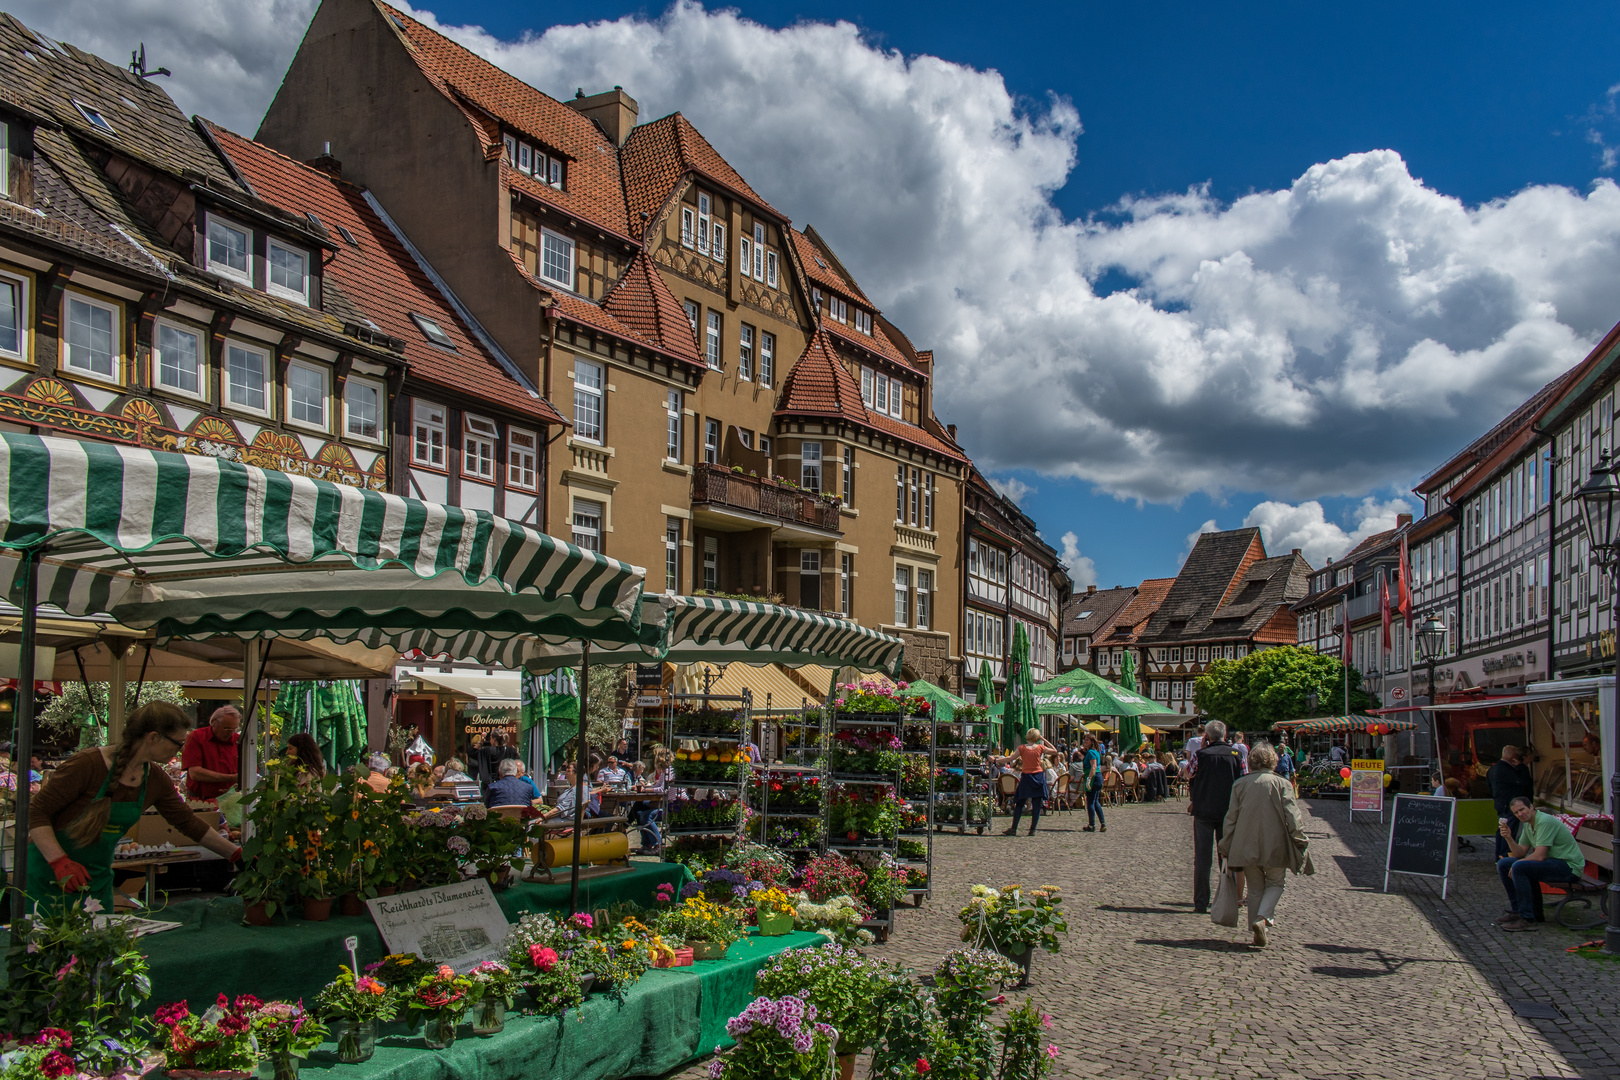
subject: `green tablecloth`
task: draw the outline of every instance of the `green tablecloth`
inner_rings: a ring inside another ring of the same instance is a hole
[[[293,916],[270,927],[242,926],[242,903],[236,899],[180,902],[150,915],[155,919],[182,923],[179,928],[141,939],[152,977],[151,1008],[187,999],[195,1007],[211,1002],[220,994],[252,993],[262,999],[311,1000],[349,959],[343,941],[349,935],[359,938],[358,961],[363,965],[381,958],[386,952],[381,936],[369,916],[345,917],[335,914],[326,922],[312,922]],[[636,861],[629,872],[580,881],[581,908],[593,910],[629,900],[651,908],[655,887],[666,882],[678,889],[693,877],[682,864]],[[567,911],[570,888],[565,878],[557,885],[518,883],[496,896],[510,922],[531,911]]]
[[[446,1051],[427,1051],[419,1038],[390,1025],[371,1061],[358,1065],[337,1065],[329,1042],[303,1065],[302,1075],[333,1080],[604,1080],[621,1077],[656,1076],[733,1042],[725,1032],[725,1021],[741,1012],[752,998],[755,972],[771,956],[787,948],[823,945],[826,939],[810,932],[795,932],[784,936],[747,938],[731,945],[725,960],[698,963],[689,968],[650,970],[627,994],[622,1004],[604,995],[592,995],[581,1009],[562,1018],[509,1016],[505,1030],[496,1036],[473,1038],[466,1023],[456,1044]]]

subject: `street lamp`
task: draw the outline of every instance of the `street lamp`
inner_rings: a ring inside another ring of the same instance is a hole
[[[1620,476],[1606,451],[1591,475],[1575,496],[1582,508],[1583,522],[1593,559],[1610,574],[1611,622],[1616,602],[1616,571],[1620,564]],[[1620,873],[1612,871],[1604,952],[1612,956],[1620,956]],[[1616,850],[1620,850],[1620,738],[1616,738],[1613,750],[1615,763],[1611,773],[1611,813],[1614,819],[1614,841]],[[1616,673],[1615,715],[1620,716],[1620,671]]]
[[[1432,614],[1415,632],[1415,642],[1419,660],[1427,665],[1428,677],[1429,720],[1433,736],[1435,755],[1435,770],[1444,774],[1435,708],[1436,700],[1435,668],[1446,647],[1449,631],[1446,625],[1437,614]]]

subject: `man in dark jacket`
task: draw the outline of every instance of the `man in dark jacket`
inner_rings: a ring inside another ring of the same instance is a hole
[[[1501,751],[1500,760],[1488,770],[1486,779],[1499,821],[1506,820],[1516,836],[1518,822],[1511,809],[1511,802],[1518,797],[1534,798],[1533,776],[1520,748],[1506,744]],[[1508,854],[1508,843],[1499,833],[1496,837],[1496,855],[1499,860]]]
[[[1204,741],[1196,755],[1196,765],[1189,787],[1191,799],[1188,812],[1194,819],[1195,860],[1194,875],[1194,907],[1196,913],[1207,914],[1211,903],[1210,877],[1215,843],[1221,837],[1224,820],[1228,811],[1233,784],[1243,775],[1242,760],[1238,751],[1226,741],[1226,727],[1221,721],[1211,721],[1204,726]]]

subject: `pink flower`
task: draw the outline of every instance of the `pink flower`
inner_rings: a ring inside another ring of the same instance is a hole
[[[1052,1017],[1048,1014],[1042,1014],[1041,1021],[1044,1028],[1049,1029],[1052,1027]]]
[[[1047,1048],[1047,1052],[1050,1058],[1055,1059],[1058,1057],[1059,1051],[1055,1044],[1049,1044]]]
[[[448,965],[440,964],[437,970],[437,975],[441,978],[451,979],[455,977],[454,969]]]
[[[558,961],[558,954],[550,948],[537,945],[531,945],[529,951],[530,960],[541,973],[548,973],[554,968]]]
[[[924,1057],[919,1057],[915,1063],[918,1073],[921,1074],[929,1072],[931,1067],[929,1061]]]
[[[52,1049],[40,1062],[40,1072],[49,1080],[55,1080],[72,1075],[76,1070],[73,1060],[69,1056],[59,1049]]]
[[[590,930],[593,926],[593,919],[591,915],[587,913],[580,912],[571,916],[571,921],[577,926],[584,930]]]
[[[55,973],[55,979],[59,981],[63,980],[78,964],[79,958],[75,955]]]

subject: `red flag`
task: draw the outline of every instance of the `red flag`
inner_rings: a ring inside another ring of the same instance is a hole
[[[1408,579],[1410,561],[1407,540],[1404,534],[1401,540],[1400,563],[1398,571],[1396,601],[1397,608],[1409,628],[1411,624],[1412,602]]]
[[[1383,641],[1383,647],[1386,652],[1392,650],[1391,618],[1390,595],[1387,576],[1380,580],[1380,589]]]

